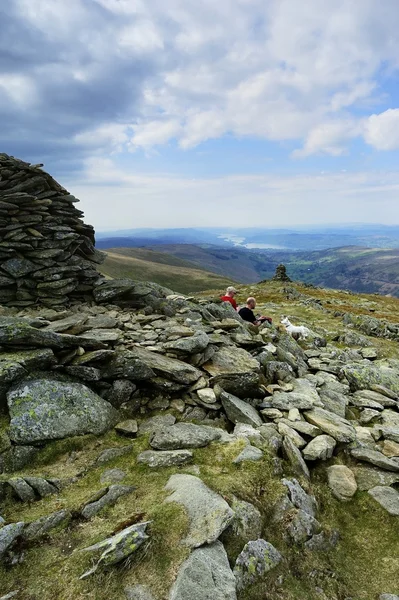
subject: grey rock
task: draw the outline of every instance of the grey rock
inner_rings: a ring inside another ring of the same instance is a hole
[[[233,519],[234,513],[224,499],[219,495],[210,489],[198,478],[192,475],[180,474],[176,474],[171,476],[165,488],[168,491],[174,492],[164,502],[176,502],[184,506],[188,515],[189,521],[189,531],[184,541],[185,544],[193,548],[198,547],[206,543],[211,543],[218,539],[220,535],[229,525]]]
[[[157,430],[165,428],[175,424],[176,420],[174,416],[170,414],[163,415],[157,415],[146,420],[139,424],[139,428],[138,435],[151,434],[155,433]]]
[[[0,455],[0,472],[7,472],[11,473],[23,469],[26,465],[30,464],[39,451],[39,449],[33,446],[12,446],[10,449]]]
[[[90,341],[106,343],[112,342],[116,342],[121,338],[123,334],[121,330],[117,329],[89,329],[91,330],[84,332],[79,337]]]
[[[238,557],[235,564],[234,571],[238,590],[242,590],[247,588],[263,578],[268,572],[279,564],[282,559],[281,555],[272,544],[262,539],[248,542]]]
[[[283,440],[282,436],[278,433],[277,428],[273,426],[263,424],[258,428],[264,441],[268,447],[273,453],[277,454],[282,445],[282,440]]]
[[[7,400],[11,419],[10,424],[10,437],[15,443],[25,444],[62,438],[89,433],[100,434],[112,427],[118,420],[119,414],[111,405],[81,383],[72,383],[45,376],[35,379],[26,379],[13,386],[7,394]]]
[[[201,371],[187,363],[176,359],[167,357],[143,348],[136,348],[130,352],[132,357],[140,360],[145,365],[152,370],[158,375],[185,385],[190,385],[197,381],[202,375]]]
[[[293,515],[287,527],[287,532],[294,542],[298,544],[303,544],[315,534],[321,533],[321,524],[312,516],[300,508]]]
[[[246,461],[253,461],[255,462],[261,460],[263,457],[263,452],[259,449],[251,445],[247,445],[241,452],[233,461],[234,464],[239,464]]]
[[[300,410],[310,409],[314,407],[314,402],[312,398],[304,394],[297,392],[291,391],[293,392],[275,392],[271,399],[272,406],[277,409],[286,411],[291,409],[296,408]]]
[[[19,590],[16,590],[9,593],[4,596],[1,597],[0,600],[10,600],[13,598],[14,598],[19,594]]]
[[[399,516],[399,492],[395,489],[391,487],[382,486],[378,486],[371,489],[369,489],[368,493],[391,515],[395,516]]]
[[[112,388],[110,393],[107,398],[110,403],[114,406],[118,408],[124,403],[128,402],[136,389],[136,385],[127,379],[118,380],[118,379],[112,382]]]
[[[58,488],[45,479],[38,477],[25,476],[24,478],[27,483],[31,487],[37,492],[40,497],[44,497],[53,494],[58,493]]]
[[[208,335],[202,331],[198,331],[192,336],[183,338],[173,341],[166,342],[163,346],[165,350],[171,350],[179,353],[188,354],[193,354],[201,352],[208,346],[210,341]]]
[[[303,448],[302,452],[305,460],[326,460],[330,458],[333,454],[334,449],[336,445],[335,439],[330,436],[326,435],[320,435],[309,442],[305,448]]]
[[[260,426],[264,423],[257,410],[249,404],[227,392],[222,392],[221,397],[221,402],[229,420],[235,423],[246,423],[255,427]]]
[[[148,538],[145,532],[148,522],[145,522],[133,525],[121,531],[115,535],[98,543],[81,550],[83,552],[100,553],[99,559],[95,566],[81,576],[80,579],[85,579],[96,571],[100,565],[108,567],[118,563],[127,558],[141,546]]]
[[[236,600],[236,581],[230,567],[226,552],[222,544],[218,541],[194,550],[189,557],[182,565],[179,570],[176,580],[170,592],[169,600]]]
[[[339,538],[339,533],[337,530],[333,530],[329,535],[322,531],[321,533],[313,535],[309,540],[304,543],[304,547],[309,550],[319,552],[329,552],[337,545]]]
[[[177,424],[155,431],[150,438],[150,445],[157,450],[174,450],[188,448],[197,448],[205,446],[211,442],[219,439],[221,435],[215,428],[202,426],[189,423],[177,423]]]
[[[32,502],[36,500],[36,496],[34,491],[30,485],[21,477],[16,477],[8,480],[8,485],[12,487],[17,497],[23,502]]]
[[[341,501],[349,501],[357,491],[357,485],[355,477],[352,471],[344,465],[335,465],[328,467],[327,472],[328,480],[328,484],[334,496]]]
[[[137,487],[122,485],[115,484],[108,487],[110,488],[105,488],[104,493],[97,501],[90,502],[83,508],[81,512],[82,516],[86,519],[90,519],[107,506],[115,504],[119,498],[123,496],[133,492]]]
[[[138,463],[142,463],[154,468],[176,466],[191,462],[193,458],[193,454],[188,450],[176,450],[154,451],[147,450],[138,455],[137,460]]]
[[[358,447],[350,450],[350,454],[355,458],[362,461],[367,462],[382,469],[395,472],[399,472],[399,462],[392,458],[389,458],[385,456],[380,452],[371,449],[366,447]]]
[[[211,360],[206,363],[201,367],[212,376],[222,375],[232,373],[249,373],[253,372],[258,373],[260,369],[259,363],[245,349],[235,347],[223,347],[215,353]]]
[[[290,500],[295,507],[302,510],[314,518],[316,515],[317,507],[317,503],[315,497],[308,494],[305,491],[296,479],[289,480],[284,478],[282,482],[288,489],[289,496]]]
[[[335,414],[317,407],[312,410],[304,412],[304,415],[307,421],[316,426],[339,442],[350,442],[356,440],[356,433],[352,424],[345,419]]]
[[[385,366],[381,366],[357,364],[353,364],[345,365],[342,370],[345,376],[348,380],[352,390],[369,389],[374,385],[381,385],[397,395],[399,395],[399,375],[396,369]]]
[[[324,409],[341,417],[345,418],[346,413],[346,409],[349,403],[348,397],[341,393],[327,386],[323,386],[320,391],[320,398]]]
[[[379,595],[379,600],[399,600],[399,595],[391,594],[384,594],[386,593]]]
[[[300,449],[306,446],[306,441],[300,436],[298,432],[288,425],[284,424],[286,423],[279,422],[277,428],[279,433],[283,436],[289,437],[296,447]]]
[[[124,435],[128,437],[136,437],[138,430],[138,425],[136,420],[130,419],[118,423],[115,425],[115,429],[117,433]]]
[[[11,523],[13,524],[6,525],[0,529],[0,558],[2,558],[6,552],[18,538],[21,535],[25,525],[24,522]]]
[[[365,491],[377,486],[389,486],[396,483],[399,483],[399,473],[396,473],[383,470],[370,466],[368,466],[359,464],[353,469],[359,490]]]
[[[381,433],[381,434],[385,439],[393,441],[399,443],[399,427],[389,427],[381,426],[383,427],[378,426],[378,428]]]
[[[105,379],[110,379],[114,380],[125,379],[136,381],[144,381],[156,377],[152,368],[134,352],[127,350],[116,350],[102,370],[102,377]],[[122,387],[119,383],[117,388],[115,385],[114,391],[116,403],[126,401],[127,391],[133,387],[130,385]]]
[[[212,377],[210,381],[213,386],[217,385],[225,391],[240,398],[257,397],[261,394],[259,387],[259,373],[252,371],[251,372],[241,373],[227,373]]]
[[[126,476],[126,472],[120,469],[108,469],[104,471],[101,475],[100,480],[101,483],[116,483],[123,480]]]
[[[133,445],[127,445],[123,446],[113,448],[104,449],[100,454],[96,460],[96,464],[103,464],[112,460],[114,460],[120,457],[130,453],[133,449]]]
[[[44,516],[28,524],[23,531],[22,536],[24,540],[35,540],[42,537],[54,529],[62,526],[64,529],[68,525],[72,517],[70,511],[66,510],[61,510],[48,515]]]
[[[282,447],[285,458],[290,462],[292,467],[294,471],[297,475],[307,477],[305,478],[310,479],[310,474],[307,466],[304,460],[300,451],[286,435],[283,439]]]

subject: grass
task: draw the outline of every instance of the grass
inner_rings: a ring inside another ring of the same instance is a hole
[[[189,294],[213,287],[225,288],[232,283],[230,279],[202,269],[195,265],[172,256],[144,249],[117,248],[107,251],[107,257],[103,264],[99,266],[100,272],[110,278],[128,278],[143,281],[152,281],[180,293]]]

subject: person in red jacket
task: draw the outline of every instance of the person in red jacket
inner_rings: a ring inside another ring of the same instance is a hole
[[[237,303],[234,297],[238,292],[233,286],[229,286],[226,290],[226,294],[223,296],[221,296],[221,300],[225,302],[230,302],[234,309],[237,311],[238,308]]]

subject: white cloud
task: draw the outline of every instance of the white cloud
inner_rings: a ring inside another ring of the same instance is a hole
[[[72,193],[81,198],[81,207],[85,214],[85,219],[94,225],[97,230],[125,229],[148,226],[155,227],[215,226],[222,224],[226,226],[283,226],[316,223],[376,222],[390,224],[397,222],[397,199],[399,191],[399,172],[340,172],[315,175],[233,175],[221,177],[195,179],[160,175],[144,175],[121,169],[110,159],[92,159],[87,163],[83,181],[68,185]],[[379,202],[383,197],[383,211]]]
[[[351,138],[356,137],[361,133],[360,122],[353,120],[344,119],[322,123],[314,128],[308,134],[303,149],[297,150],[293,153],[293,157],[305,157],[310,155],[319,153],[328,154],[332,156],[338,156],[342,154],[346,151],[346,144]]]
[[[399,108],[394,109],[389,109],[382,113],[372,115],[366,120],[364,131],[364,137],[366,142],[378,150],[394,150],[399,149]]]

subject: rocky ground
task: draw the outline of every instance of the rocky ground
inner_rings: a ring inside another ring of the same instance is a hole
[[[100,283],[94,290],[95,303],[75,304],[66,309],[40,308],[3,308],[0,318],[0,404],[2,411],[0,435],[0,592],[2,599],[33,600],[61,599],[222,600],[246,599],[397,600],[399,592],[399,350],[398,299],[321,290],[277,281],[241,289],[241,303],[247,295],[256,295],[261,313],[272,316],[274,325],[259,330],[241,320],[229,305],[217,303],[208,293],[188,300],[152,284],[113,281]],[[294,340],[278,324],[282,314],[312,330],[307,340]]]

